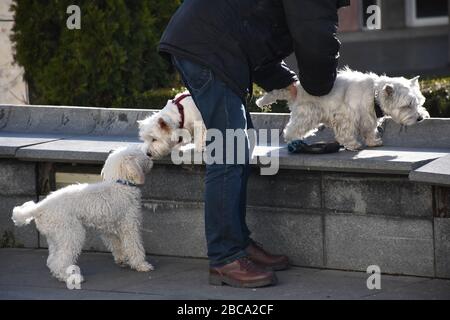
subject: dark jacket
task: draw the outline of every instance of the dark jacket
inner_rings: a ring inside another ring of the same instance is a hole
[[[161,53],[184,57],[209,67],[237,93],[244,100],[253,81],[267,91],[284,88],[297,80],[295,73],[290,70],[282,60],[294,52],[297,58],[300,82],[308,93],[318,96],[324,95],[330,92],[335,80],[340,44],[336,37],[338,20],[337,9],[348,4],[350,0],[185,0],[173,16],[162,37],[159,47]]]

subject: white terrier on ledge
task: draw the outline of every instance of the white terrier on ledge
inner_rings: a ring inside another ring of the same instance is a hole
[[[152,161],[137,145],[116,150],[107,158],[102,171],[103,182],[92,184],[79,184],[68,186],[53,193],[37,204],[31,201],[13,209],[12,219],[17,226],[28,225],[33,219],[40,233],[46,236],[49,249],[47,265],[55,277],[64,282],[70,275],[66,273],[68,268],[75,264],[85,241],[85,227],[92,227],[100,233],[105,244],[112,253],[117,264],[129,266],[135,270],[145,272],[153,270],[153,266],[145,261],[145,253],[140,232],[140,226],[142,218],[141,209],[141,192],[137,186],[144,184],[146,173],[154,166]]]
[[[378,134],[378,118],[389,115],[396,122],[405,126],[409,126],[430,117],[424,106],[425,98],[420,91],[419,76],[410,80],[402,77],[394,78],[383,76],[379,76],[373,73],[362,73],[345,68],[339,72],[332,91],[327,95],[320,97],[309,95],[297,82],[297,98],[292,100],[289,90],[275,90],[265,95],[256,102],[260,108],[280,100],[286,100],[291,111],[291,118],[284,131],[284,135],[287,142],[304,138],[310,131],[315,129],[322,124],[334,130],[336,140],[348,150],[358,151],[365,145],[371,147],[382,146],[382,141]]]

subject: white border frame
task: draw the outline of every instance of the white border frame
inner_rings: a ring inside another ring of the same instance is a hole
[[[417,18],[417,4],[416,0],[405,0],[406,14],[406,23],[408,27],[419,27],[428,26],[447,25],[449,22],[449,17],[447,16],[428,18]]]
[[[362,31],[373,31],[375,30],[368,29],[366,23],[366,21],[364,21],[364,17],[363,8],[361,7],[363,3],[363,1],[360,1],[359,15],[359,19],[360,27]],[[383,14],[382,2],[381,0],[376,0],[376,5],[380,7],[381,13],[381,18]],[[380,30],[383,29],[383,24],[381,20],[381,28]],[[380,19],[383,20],[382,18]]]

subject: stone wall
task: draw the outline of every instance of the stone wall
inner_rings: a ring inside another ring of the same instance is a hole
[[[379,265],[384,273],[450,278],[449,256],[450,248],[450,220],[445,217],[435,217],[434,200],[438,191],[436,187],[412,182],[405,176],[327,172],[311,172],[299,170],[281,170],[277,176],[259,176],[256,169],[249,181],[248,196],[248,220],[255,239],[264,244],[267,249],[288,254],[296,266],[365,271],[369,265]],[[206,254],[203,213],[203,188],[204,168],[200,166],[175,166],[168,164],[157,164],[147,178],[143,191],[143,201],[144,223],[142,229],[146,250],[149,254],[205,258]],[[12,231],[18,244],[30,247],[48,247],[44,237],[38,238],[33,227],[19,229],[13,227],[8,214],[14,206],[34,198],[34,165],[7,161],[3,161],[0,167],[2,171],[2,191],[1,223],[3,231]],[[95,232],[89,232],[85,250],[107,251]],[[101,166],[92,166],[90,172],[100,171]],[[447,188],[439,188],[440,192],[450,192]]]
[[[37,188],[36,183],[37,179],[36,172],[36,163],[31,163],[21,162],[14,160],[10,160],[0,159],[0,247],[19,247],[36,248],[39,246],[38,241],[38,234],[33,224],[22,228],[16,228],[11,220],[12,210],[15,206],[23,204],[24,202],[37,200]]]

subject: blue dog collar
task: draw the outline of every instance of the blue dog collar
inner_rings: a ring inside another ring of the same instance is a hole
[[[137,187],[137,185],[131,182],[126,180],[119,179],[115,181],[117,182],[115,183],[117,183],[128,186],[133,187]]]

